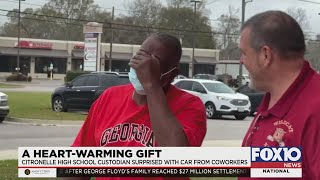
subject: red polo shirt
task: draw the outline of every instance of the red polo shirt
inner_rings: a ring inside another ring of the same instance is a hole
[[[306,61],[304,66],[299,75],[279,100],[272,108],[268,110],[268,106],[270,99],[270,93],[266,94],[261,104],[256,117],[252,122],[243,140],[242,146],[298,146],[302,147],[303,179],[312,180],[320,180],[320,75],[315,72]],[[264,178],[269,180],[282,179],[284,178]],[[238,178],[241,179],[251,179],[249,178]],[[263,178],[256,178],[260,180]]]

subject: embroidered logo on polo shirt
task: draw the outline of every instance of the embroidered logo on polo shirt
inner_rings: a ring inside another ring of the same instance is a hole
[[[285,145],[285,143],[283,141],[283,136],[284,136],[286,132],[281,128],[276,128],[276,129],[273,134],[274,135],[268,135],[267,138],[269,141],[276,142],[278,143],[280,147],[286,146]]]
[[[273,123],[274,127],[275,125],[275,129],[273,133],[267,136],[267,140],[264,144],[265,147],[271,146],[268,144],[270,143],[274,146],[278,146],[283,147],[286,145],[284,141],[285,140],[285,136],[286,134],[294,132],[294,129],[290,123],[286,120],[279,120]]]

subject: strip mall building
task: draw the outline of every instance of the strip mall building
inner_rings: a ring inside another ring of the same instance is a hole
[[[84,42],[51,40],[39,39],[32,39],[20,38],[20,48],[19,52],[20,56],[19,65],[21,72],[27,72],[30,77],[37,78],[48,78],[48,72],[50,72],[50,64],[53,64],[54,79],[63,79],[67,71],[79,71],[83,70],[84,54]],[[0,37],[0,77],[10,76],[17,66],[18,46],[17,38],[5,37]],[[117,44],[112,44],[112,52],[111,71],[128,72],[129,68],[128,63],[131,57],[136,53],[140,46],[141,45]],[[215,74],[216,66],[219,62],[219,50],[203,49],[195,49],[195,63],[194,68],[195,74],[200,73],[204,73]],[[180,64],[181,75],[182,74],[188,77],[191,70],[192,48],[183,48],[183,52]],[[101,63],[100,65],[101,71],[109,70],[110,43],[101,43]]]

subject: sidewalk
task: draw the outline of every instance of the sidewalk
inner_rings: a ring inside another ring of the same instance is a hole
[[[35,125],[52,126],[81,126],[83,124],[84,120],[47,120],[33,119],[29,119],[15,118],[7,117],[5,121],[6,122],[13,123],[28,124]]]

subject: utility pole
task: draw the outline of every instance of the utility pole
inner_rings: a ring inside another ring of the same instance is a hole
[[[113,38],[113,29],[112,27],[114,19],[114,5],[112,8],[112,18],[110,26],[111,30],[111,34],[110,45],[109,64],[109,71],[112,71],[112,52]]]
[[[193,38],[192,45],[193,46],[192,53],[191,69],[191,79],[194,75],[194,71],[195,57],[195,32],[194,32],[196,21],[196,7],[197,3],[201,2],[201,0],[192,0],[190,1],[194,3],[194,12],[193,23],[192,30],[193,36],[192,34]],[[189,75],[190,77],[190,72]]]
[[[245,19],[245,9],[246,3],[251,2],[252,2],[252,0],[246,1],[247,0],[242,0],[242,15],[241,26],[243,26]],[[238,77],[239,87],[242,86],[242,82],[243,70],[243,66],[240,62],[239,60],[239,75]]]
[[[17,49],[18,47],[17,51],[18,49],[17,54],[18,52],[17,57],[17,65],[15,70],[18,72],[20,71],[20,36],[21,22],[20,23],[21,19],[21,1],[26,1],[24,0],[19,0],[19,5],[18,20],[18,38]]]

